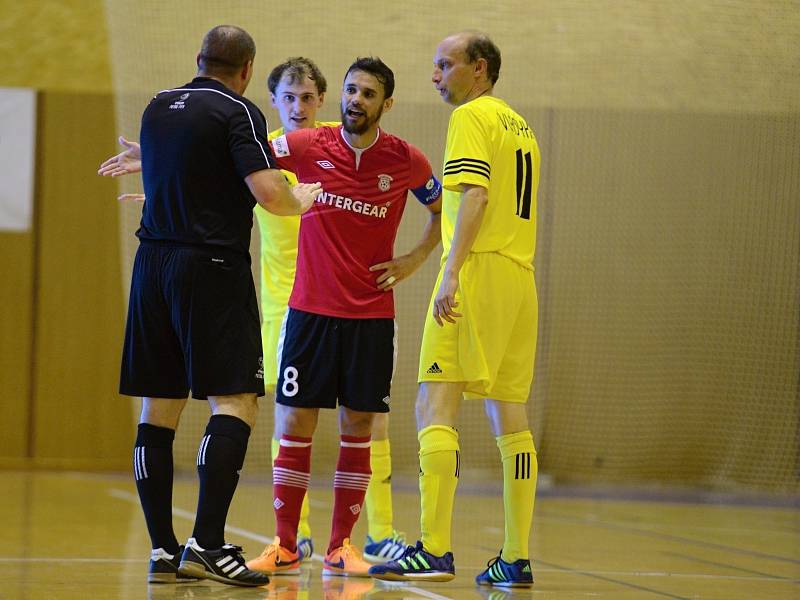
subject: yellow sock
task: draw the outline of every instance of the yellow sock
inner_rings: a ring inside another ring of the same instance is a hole
[[[418,434],[420,446],[420,471],[419,480],[421,500],[421,536],[424,548],[432,554],[440,556],[451,550],[451,524],[455,492],[458,481],[458,473],[460,465],[458,434],[456,430],[448,426],[432,425],[421,430]]]
[[[303,500],[301,507],[300,519],[298,525],[298,538],[309,538],[312,536],[308,519],[309,515],[309,510],[308,491]],[[274,462],[279,452],[280,442],[273,437],[271,441],[271,453],[272,461]]]
[[[391,463],[390,444],[389,439],[383,440],[372,440],[371,447],[370,462],[372,474],[366,494],[365,500],[368,522],[368,533],[373,542],[393,536],[393,511],[391,489]]]
[[[536,452],[530,431],[523,431],[497,437],[496,441],[502,457],[504,489],[505,539],[501,555],[502,559],[507,562],[513,562],[520,559],[528,559],[528,545],[533,513],[538,466]]]

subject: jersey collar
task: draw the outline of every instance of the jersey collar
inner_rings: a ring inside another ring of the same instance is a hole
[[[344,130],[343,126],[340,126],[340,137],[343,143],[353,152],[355,157],[356,169],[358,169],[360,164],[360,160],[364,152],[376,146],[381,139],[382,135],[382,129],[378,128],[375,140],[368,146],[364,148],[355,148],[349,143],[344,135]]]

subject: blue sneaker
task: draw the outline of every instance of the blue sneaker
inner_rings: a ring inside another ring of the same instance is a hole
[[[480,585],[507,587],[531,587],[534,583],[529,559],[520,559],[512,563],[505,562],[499,555],[487,563],[487,569],[476,577],[476,583]]]
[[[313,542],[310,537],[305,537],[297,539],[297,551],[299,554],[301,562],[311,559],[314,551]]]
[[[426,581],[443,582],[452,580],[455,576],[455,571],[452,552],[448,552],[439,557],[429,553],[423,549],[422,542],[418,541],[416,546],[408,546],[403,556],[399,559],[382,564],[372,566],[369,570],[369,575],[379,580],[394,581]]]
[[[395,529],[390,536],[377,541],[374,540],[368,535],[364,546],[363,555],[365,559],[371,562],[380,563],[398,559],[402,557],[406,550],[405,538],[403,533],[399,533]]]

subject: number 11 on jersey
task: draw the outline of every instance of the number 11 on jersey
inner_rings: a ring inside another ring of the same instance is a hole
[[[516,149],[516,215],[523,219],[529,220],[530,216],[532,189],[532,178],[533,170],[531,153],[529,152],[523,154],[522,149]]]

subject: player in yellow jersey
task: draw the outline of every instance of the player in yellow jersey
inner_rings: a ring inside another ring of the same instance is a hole
[[[526,404],[532,382],[537,331],[537,300],[532,262],[535,248],[537,190],[541,155],[533,133],[524,119],[493,94],[501,64],[499,48],[483,33],[463,32],[444,39],[437,48],[432,80],[441,97],[454,107],[449,124],[443,172],[442,265],[431,299],[420,352],[419,389],[416,406],[420,455],[421,540],[400,559],[370,568],[370,574],[379,579],[447,581],[455,577],[450,535],[453,504],[459,471],[459,442],[455,424],[461,399],[482,399],[501,455],[504,484],[505,541],[500,553],[475,580],[482,585],[529,587],[533,582],[528,552],[537,474],[536,453],[527,420]]]
[[[278,218],[259,207],[255,210],[261,241],[260,263],[261,271],[261,295],[264,384],[268,394],[274,394],[277,378],[277,350],[281,328],[294,280],[300,217]],[[405,549],[404,537],[393,529],[391,486],[391,459],[388,435],[388,413],[376,415],[373,421],[370,462],[372,473],[365,501],[368,519],[368,537],[364,547],[364,556],[375,563],[399,557]],[[337,126],[339,122],[321,122],[316,120],[317,111],[323,105],[327,83],[315,62],[303,57],[293,57],[274,67],[267,80],[272,105],[278,112],[283,127],[268,133],[271,140],[293,130],[324,126]],[[307,495],[303,502],[298,530],[298,551],[304,561],[313,554],[313,545],[308,517],[309,503]],[[261,556],[249,561],[250,568],[270,573],[282,573],[275,565],[276,558],[280,562],[280,545],[275,542],[267,546]],[[277,457],[286,407],[275,402],[274,431],[272,441],[272,460]],[[284,172],[291,186],[298,182],[292,173]]]

